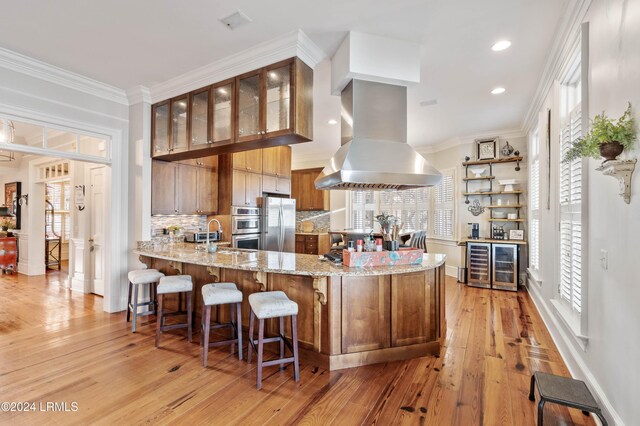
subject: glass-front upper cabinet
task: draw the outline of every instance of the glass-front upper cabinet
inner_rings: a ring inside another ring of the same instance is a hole
[[[186,95],[181,97],[172,99],[171,102],[171,131],[170,152],[175,153],[188,150],[188,119],[187,114],[188,108],[188,98]]]
[[[168,154],[170,153],[169,136],[169,108],[170,106],[168,101],[154,105],[152,109],[152,116],[153,122],[152,126],[153,130],[152,139],[152,145],[153,149],[152,156],[156,156]]]
[[[209,90],[207,87],[206,89],[191,93],[190,98],[189,124],[190,132],[190,150],[208,147],[210,140],[208,131],[209,125]]]
[[[248,141],[262,138],[261,113],[261,72],[257,72],[250,75],[239,77],[237,81],[238,87],[237,91],[238,113],[238,142]]]
[[[218,144],[231,141],[233,134],[233,82],[216,84],[212,89],[213,105],[212,140],[214,144]]]
[[[271,69],[267,68],[265,72],[266,104],[266,133],[274,133],[284,130],[288,130],[291,126],[290,122],[291,88],[291,73],[292,67],[290,63],[286,65]]]

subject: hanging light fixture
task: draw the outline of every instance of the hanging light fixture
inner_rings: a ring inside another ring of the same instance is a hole
[[[0,133],[0,143],[4,143],[11,144],[14,142],[15,134],[15,127],[13,121],[9,120],[5,123],[2,133]],[[10,162],[15,160],[15,156],[14,152],[10,151],[4,151],[0,150],[0,162]]]

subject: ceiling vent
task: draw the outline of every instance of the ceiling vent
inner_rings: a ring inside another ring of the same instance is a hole
[[[253,21],[239,9],[236,12],[230,15],[219,20],[228,28],[232,30],[249,23]]]

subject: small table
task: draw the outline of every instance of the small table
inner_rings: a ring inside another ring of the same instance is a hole
[[[607,426],[607,422],[591,393],[583,381],[541,372],[535,372],[531,378],[531,383],[529,399],[535,401],[534,389],[536,384],[540,398],[538,406],[538,425],[543,426],[543,409],[546,402],[550,402],[565,406],[582,410],[584,414],[593,413],[601,420],[603,426]]]
[[[17,270],[17,237],[2,237],[0,240],[0,268],[3,273],[12,272]]]

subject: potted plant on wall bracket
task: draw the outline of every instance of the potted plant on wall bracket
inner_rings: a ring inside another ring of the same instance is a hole
[[[636,159],[624,160],[616,160],[622,152],[631,150],[636,140],[636,135],[630,102],[623,115],[615,121],[607,117],[604,112],[594,117],[591,131],[586,135],[578,140],[565,154],[562,162],[570,162],[583,157],[591,157],[596,159],[605,158],[603,162],[596,170],[617,179],[619,184],[619,194],[628,205],[631,193],[630,187],[632,174],[635,168]]]
[[[597,159],[604,158],[605,162],[615,160],[622,152],[632,150],[636,137],[633,117],[631,110],[631,104],[629,103],[627,108],[623,115],[616,120],[612,120],[603,113],[596,115],[592,121],[592,128],[585,136],[576,141],[568,151],[564,155],[563,162],[571,162],[579,158],[590,157]]]

